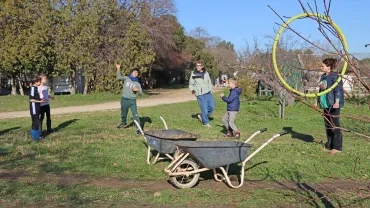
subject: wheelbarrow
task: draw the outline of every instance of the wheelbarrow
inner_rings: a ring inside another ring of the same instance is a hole
[[[201,172],[213,170],[214,179],[219,182],[224,181],[232,188],[238,188],[242,186],[244,182],[245,166],[246,162],[250,160],[254,156],[277,137],[287,134],[286,130],[273,136],[252,153],[248,157],[248,153],[252,146],[252,145],[248,143],[254,136],[266,130],[267,129],[263,129],[256,132],[244,142],[232,141],[173,141],[179,149],[179,153],[171,163],[165,168],[164,172],[168,174],[171,182],[174,186],[181,189],[194,187],[197,183]],[[229,165],[238,163],[242,163],[240,177],[240,181],[238,185],[233,185],[228,175]],[[216,172],[217,168],[221,170],[222,174]]]
[[[137,121],[133,120],[135,124],[141,133],[143,135],[148,147],[147,152],[147,164],[152,165],[156,164],[160,160],[168,159],[175,160],[173,156],[177,150],[177,146],[171,141],[194,141],[199,138],[199,135],[194,134],[179,130],[169,130],[165,121],[161,115],[160,117],[165,126],[165,130],[159,130],[143,131]],[[151,152],[151,148],[155,149],[158,153],[152,161],[150,160],[152,156]],[[167,157],[160,157],[161,154],[163,154]]]

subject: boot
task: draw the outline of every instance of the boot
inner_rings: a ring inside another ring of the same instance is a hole
[[[38,140],[42,138],[41,133],[41,132],[37,130],[31,129],[30,134],[31,132],[31,136],[33,140]]]
[[[231,131],[227,131],[227,134],[226,132],[225,137],[233,137],[233,133],[232,135]]]
[[[235,136],[238,140],[240,137],[240,133],[241,132],[237,131],[235,132],[234,133]]]

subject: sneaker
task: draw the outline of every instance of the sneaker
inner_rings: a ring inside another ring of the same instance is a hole
[[[204,124],[204,126],[210,128],[212,126],[209,124]]]
[[[127,128],[128,126],[128,124],[121,123],[121,124],[117,126],[118,130],[120,128]]]
[[[238,138],[239,140],[240,136],[240,132],[238,131],[236,132],[234,133],[236,134],[234,134],[236,138]]]
[[[38,137],[40,138],[34,139],[33,140],[37,142],[38,142],[44,139],[44,137],[42,136]]]
[[[200,122],[202,122],[202,119],[201,114],[198,114],[197,116]]]
[[[137,135],[140,135],[141,133],[141,131],[140,130],[136,130]]]

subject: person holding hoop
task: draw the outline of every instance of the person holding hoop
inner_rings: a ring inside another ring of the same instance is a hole
[[[337,86],[331,91],[326,94],[320,96],[314,105],[315,109],[319,105],[323,109],[324,113],[324,120],[326,132],[327,140],[328,140],[323,150],[326,151],[330,151],[331,154],[335,154],[342,151],[342,146],[343,142],[342,133],[340,127],[340,110],[344,105],[344,101],[343,84],[342,79]],[[332,70],[336,69],[337,59],[331,58],[325,58],[322,63],[321,69],[324,73],[321,77],[319,86],[320,92],[325,90],[331,87],[337,80],[340,75]]]

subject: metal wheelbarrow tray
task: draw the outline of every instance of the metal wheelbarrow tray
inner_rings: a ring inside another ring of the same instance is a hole
[[[201,172],[212,170],[214,175],[214,179],[219,182],[224,181],[232,188],[238,188],[242,186],[244,182],[245,168],[245,164],[255,155],[276,138],[288,133],[286,131],[276,134],[269,139],[258,148],[250,154],[248,154],[252,146],[248,142],[258,134],[267,130],[268,129],[261,129],[249,137],[245,142],[229,141],[172,141],[179,148],[179,152],[168,166],[163,171],[170,176],[170,180],[173,185],[178,188],[193,188],[197,183]],[[240,181],[238,185],[233,185],[228,175],[229,165],[238,163],[242,163],[242,166],[240,176]],[[216,172],[217,169],[221,170],[222,174]]]
[[[143,132],[148,144],[149,145],[160,153],[165,154],[170,154],[174,153],[177,149],[177,147],[173,141],[179,141],[183,140],[194,141],[200,136],[179,130],[153,130],[151,131],[145,131]]]
[[[175,158],[169,154],[174,154],[177,150],[177,146],[172,141],[195,141],[200,136],[198,135],[179,130],[169,130],[165,121],[161,115],[160,118],[164,124],[166,130],[161,130],[143,131],[140,125],[134,120],[133,120],[135,124],[140,131],[142,135],[143,135],[148,147],[147,152],[147,164],[154,165],[157,161],[169,158],[171,161]],[[151,160],[152,153],[151,152],[151,148],[155,149],[158,153],[152,161]],[[167,157],[158,157],[163,154]]]
[[[173,142],[183,151],[189,153],[189,157],[195,161],[202,167],[210,169],[216,168],[232,164],[241,162],[247,158],[250,149],[252,145],[243,142],[231,141],[199,141],[195,142],[185,141],[177,141]]]

